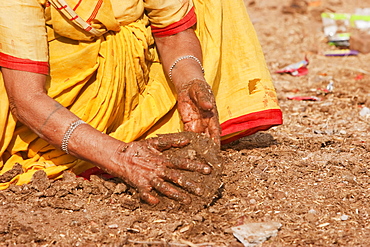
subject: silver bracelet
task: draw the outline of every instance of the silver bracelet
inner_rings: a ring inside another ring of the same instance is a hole
[[[204,75],[204,69],[202,65],[202,64],[198,58],[192,55],[185,55],[187,56],[183,56],[175,60],[175,61],[172,65],[169,70],[169,77],[172,82],[172,72],[173,68],[177,65],[176,64],[182,60],[187,59],[192,59],[196,61],[200,66],[203,73]]]
[[[68,147],[69,140],[74,130],[80,125],[86,123],[82,120],[78,120],[72,123],[71,124],[65,133],[61,144],[61,148],[65,153],[69,154]]]

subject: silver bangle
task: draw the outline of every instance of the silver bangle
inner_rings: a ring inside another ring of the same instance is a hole
[[[203,73],[204,75],[204,69],[202,65],[202,64],[198,58],[192,55],[185,55],[187,56],[183,56],[175,60],[175,61],[172,65],[169,70],[169,77],[172,82],[172,72],[173,68],[177,65],[176,64],[182,60],[187,59],[192,59],[196,61],[200,66]]]
[[[72,123],[71,124],[65,133],[61,144],[61,148],[65,153],[69,154],[68,148],[69,140],[74,130],[80,125],[86,123],[82,120],[78,120]]]

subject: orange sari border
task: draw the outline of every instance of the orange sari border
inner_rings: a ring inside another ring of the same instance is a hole
[[[11,69],[30,72],[43,74],[47,75],[49,72],[49,66],[48,62],[32,61],[34,60],[18,58],[10,55],[8,55],[0,52],[0,67],[3,67]]]

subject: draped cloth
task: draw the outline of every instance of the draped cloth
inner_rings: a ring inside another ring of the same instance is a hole
[[[47,83],[47,94],[66,107],[91,126],[117,139],[127,142],[155,136],[161,133],[170,133],[182,131],[183,127],[179,114],[176,109],[176,95],[174,88],[165,75],[156,50],[148,18],[144,15],[130,24],[119,25],[117,30],[108,30],[103,35],[92,40],[74,40],[72,36],[80,30],[69,28],[69,37],[57,35],[48,26],[48,35],[50,74]],[[202,45],[203,59],[206,80],[211,85],[215,95],[222,129],[222,141],[226,143],[282,123],[282,115],[270,75],[266,65],[261,47],[242,0],[193,0],[197,19],[195,30]],[[3,81],[0,72],[0,175],[11,169],[18,163],[22,165],[24,173],[16,176],[9,182],[0,183],[0,189],[4,189],[13,183],[20,185],[30,182],[34,172],[41,169],[45,171],[49,178],[60,178],[63,171],[68,170],[79,174],[95,166],[89,163],[67,154],[40,138],[27,127],[16,121],[11,113]],[[58,23],[58,28],[63,29],[63,23]],[[109,12],[100,15],[109,18]]]

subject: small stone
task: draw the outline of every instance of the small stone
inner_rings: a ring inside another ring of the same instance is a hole
[[[352,173],[348,172],[344,173],[342,176],[343,181],[344,179],[343,183],[344,182],[356,183],[357,178]]]
[[[193,219],[195,221],[201,222],[204,221],[204,217],[201,215],[198,214],[194,216]]]
[[[82,224],[78,221],[74,220],[69,224],[72,226],[79,226]]]
[[[254,246],[262,244],[262,243],[268,239],[277,235],[278,231],[282,226],[282,224],[278,222],[263,222],[259,223],[248,223],[243,225],[232,227],[233,233],[236,238],[246,246]]]
[[[340,219],[343,221],[345,221],[349,219],[349,216],[344,214],[342,215],[341,215]]]
[[[348,134],[347,133],[345,130],[341,130],[340,129],[339,134],[344,135]]]
[[[113,229],[117,229],[118,228],[118,224],[112,224],[107,226],[109,227],[107,228]]]
[[[360,116],[365,117],[368,115],[370,115],[370,108],[366,107],[363,107],[360,112]]]
[[[307,212],[310,214],[316,214],[317,213],[316,210],[312,209],[311,209]]]

